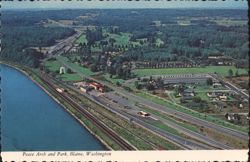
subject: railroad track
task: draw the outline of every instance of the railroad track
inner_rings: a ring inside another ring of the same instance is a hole
[[[132,146],[118,135],[107,127],[101,122],[95,118],[95,117],[85,110],[79,105],[76,103],[63,92],[64,93],[60,93],[55,89],[54,85],[53,85],[42,77],[39,78],[48,86],[58,95],[64,99],[82,115],[92,122],[92,123],[100,129],[107,135],[112,138],[115,142],[125,150],[134,150],[136,149]]]

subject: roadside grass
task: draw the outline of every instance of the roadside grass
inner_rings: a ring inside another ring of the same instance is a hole
[[[136,95],[137,95],[144,98],[149,100],[160,105],[168,107],[176,110],[190,115],[213,123],[226,127],[236,130],[237,130],[248,133],[248,128],[235,125],[217,118],[215,118],[206,114],[203,114],[193,110],[191,110],[183,106],[175,104],[171,102],[164,99],[162,99],[153,95],[146,93],[141,92],[137,92]]]
[[[145,76],[155,75],[174,74],[195,74],[208,73],[212,74],[216,73],[222,76],[228,76],[228,70],[231,69],[232,69],[234,75],[237,69],[237,68],[233,66],[205,66],[207,67],[203,67],[185,68],[171,68],[153,69],[137,69],[133,71],[136,75],[140,77]],[[246,74],[248,73],[246,69],[238,69],[239,76],[241,74]]]
[[[156,110],[151,109],[144,106],[143,105],[143,109],[147,112],[158,116],[170,121],[174,122],[174,123],[179,125],[185,128],[198,133],[200,131],[198,131],[199,129],[195,126],[182,122],[176,120],[170,117],[166,114],[163,113]]]
[[[180,134],[176,129],[172,128],[165,124],[160,121],[144,121],[155,126],[156,127],[166,131],[167,132],[172,133],[172,134],[180,136]]]
[[[71,67],[78,72],[82,73],[87,76],[93,75],[94,74],[91,70],[80,65],[75,63],[70,62],[68,58],[63,56],[59,56],[57,57],[58,61],[60,61],[67,65]]]
[[[74,42],[78,44],[83,43],[81,44],[86,43],[87,45],[88,40],[87,42],[86,35],[85,36],[84,34],[80,36],[80,37]]]

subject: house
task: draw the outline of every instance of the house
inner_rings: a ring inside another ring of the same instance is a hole
[[[226,101],[227,100],[227,96],[225,95],[221,95],[220,97],[219,95],[219,100]]]
[[[80,86],[80,91],[85,93],[91,90],[91,88],[87,86]]]
[[[222,86],[222,85],[223,84],[219,83],[216,82],[212,84],[213,88],[216,88]]]
[[[208,92],[207,95],[209,98],[216,98],[216,96],[215,92]]]
[[[241,119],[240,115],[236,113],[226,113],[225,116],[227,119],[227,120],[232,122],[237,121],[239,122]]]

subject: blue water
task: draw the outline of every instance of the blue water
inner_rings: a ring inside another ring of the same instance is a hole
[[[57,103],[38,86],[27,77],[20,72],[4,65],[0,65],[1,87],[1,110],[2,108],[1,117],[1,127],[2,147],[3,151],[52,151],[59,150],[57,151],[82,150],[106,150],[104,146],[69,114]]]

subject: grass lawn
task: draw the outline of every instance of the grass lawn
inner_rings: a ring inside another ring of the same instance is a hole
[[[111,38],[115,39],[115,43],[113,44],[120,45],[128,45],[130,41],[129,41],[131,34],[127,33],[114,34],[112,33],[105,33],[109,35],[105,40],[107,41]]]
[[[89,69],[81,66],[81,65],[74,63],[70,62],[68,58],[67,57],[59,56],[58,55],[57,59],[67,65],[71,67],[78,72],[83,73],[85,75],[89,76],[95,74]]]
[[[144,76],[156,75],[173,74],[192,74],[205,73],[209,73],[211,74],[216,72],[218,74],[224,76],[228,76],[228,70],[232,68],[234,75],[237,69],[237,68],[233,66],[208,66],[203,68],[204,67],[186,68],[172,68],[154,69],[137,69],[133,71],[136,75],[141,77]],[[245,69],[238,69],[238,73],[241,74],[247,74],[247,70]]]
[[[154,114],[159,116],[160,117],[164,118],[165,119],[173,122],[185,128],[195,132],[198,132],[198,128],[195,126],[185,123],[178,121],[170,117],[166,114],[160,112],[149,108],[143,107],[143,108],[146,112]]]
[[[72,74],[66,73],[64,74],[57,74],[57,77],[62,79],[64,81],[79,81],[83,79],[77,74],[75,73]],[[53,72],[57,72],[62,65],[58,60],[53,60],[55,61],[46,61],[45,63],[45,67],[49,69],[49,70]]]
[[[82,35],[76,40],[75,44],[76,43],[78,44],[83,43],[81,44],[86,43],[88,42],[86,38],[86,35]]]

